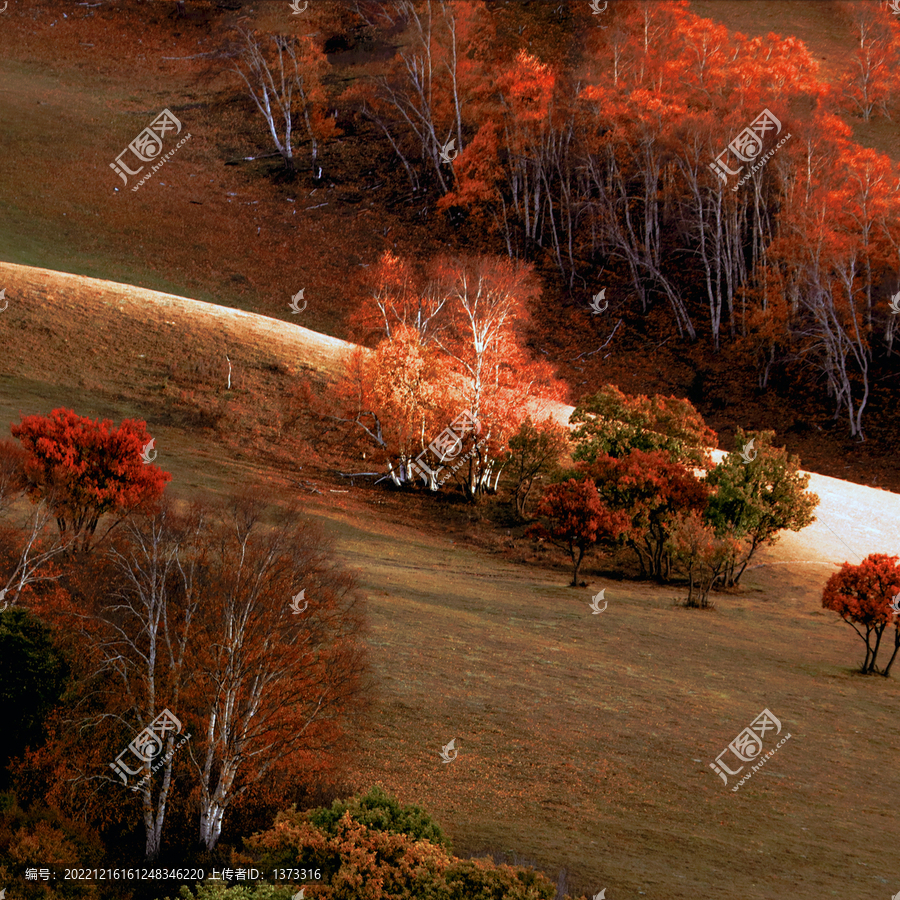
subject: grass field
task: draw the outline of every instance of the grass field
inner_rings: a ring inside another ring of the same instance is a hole
[[[368,603],[371,657],[378,687],[370,720],[359,733],[350,781],[361,789],[379,783],[404,801],[422,804],[447,829],[459,854],[484,853],[533,862],[554,878],[565,868],[572,891],[661,898],[882,897],[896,886],[888,863],[897,834],[890,809],[900,778],[891,762],[900,747],[897,680],[855,675],[862,642],[820,606],[821,588],[834,563],[860,552],[895,550],[900,496],[815,475],[812,486],[823,497],[818,522],[798,535],[789,534],[746,575],[742,591],[718,597],[715,611],[690,611],[673,604],[682,590],[606,578],[597,559],[586,567],[587,588],[568,589],[568,570],[518,562],[524,542],[512,541],[509,555],[481,547],[467,512],[448,495],[414,499],[348,484],[319,466],[306,507],[335,538],[340,557],[357,572]],[[63,405],[117,420],[136,415],[157,421],[159,463],[174,474],[171,490],[180,497],[219,494],[246,482],[277,484],[296,492],[301,474],[217,437],[214,431],[167,425],[160,398],[138,379],[140,356],[156,333],[156,316],[167,316],[204,351],[217,335],[227,334],[232,358],[243,362],[245,384],[255,384],[279,358],[333,378],[336,343],[300,328],[280,327],[260,344],[268,320],[129,288],[116,286],[3,265],[12,305],[0,318],[0,335],[9,351],[2,363],[1,421]],[[792,737],[737,794],[721,783],[708,764],[766,707]],[[92,375],[75,364],[98,337],[83,322],[98,322],[114,298],[119,313],[105,324],[107,345]],[[600,588],[606,588],[607,611],[592,616],[588,602]],[[442,765],[438,750],[455,736],[460,756]],[[49,316],[61,323],[42,344]],[[94,391],[78,386],[83,374],[98,383]]]

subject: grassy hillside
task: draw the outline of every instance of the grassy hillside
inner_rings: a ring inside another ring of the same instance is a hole
[[[888,761],[900,742],[898,681],[855,675],[862,643],[819,604],[822,584],[836,562],[875,550],[895,551],[900,496],[817,476],[812,486],[822,497],[818,523],[763,555],[740,592],[718,596],[715,612],[688,611],[673,604],[681,590],[616,580],[593,558],[585,570],[588,588],[569,589],[567,571],[544,564],[524,542],[490,540],[488,523],[448,492],[432,497],[401,495],[341,480],[324,464],[309,471],[249,450],[266,414],[262,407],[245,421],[246,435],[183,426],[158,390],[159,371],[176,354],[213,358],[225,344],[245,387],[232,393],[243,412],[252,397],[270,399],[261,386],[267,378],[332,378],[342,344],[305,329],[180,298],[78,277],[3,265],[10,306],[0,317],[3,346],[0,421],[66,404],[85,414],[153,419],[160,464],[173,473],[172,491],[179,496],[225,492],[236,483],[269,483],[306,496],[308,510],[335,536],[339,553],[358,573],[368,601],[371,652],[378,690],[369,722],[359,732],[349,780],[362,789],[374,783],[429,810],[449,832],[460,855],[485,852],[535,863],[553,877],[566,868],[572,890],[609,895],[712,900],[723,893],[753,900],[831,896],[880,897],[895,886],[883,863],[894,847],[888,812],[900,778]],[[708,765],[764,707],[772,710],[792,737],[752,780],[732,794]],[[460,753],[453,764],[441,764],[438,750],[455,736]],[[592,616],[588,600],[603,587],[609,608]]]
[[[289,27],[283,7],[271,2],[215,15],[187,4],[187,16],[177,17],[175,0],[74,5],[60,0],[31,5],[11,0],[0,30],[0,62],[5,88],[0,94],[2,167],[0,171],[0,260],[102,278],[186,296],[293,322],[287,302],[301,287],[308,302],[301,324],[328,335],[347,336],[347,318],[364,290],[365,272],[385,249],[415,259],[449,249],[487,251],[492,245],[436,214],[432,198],[412,196],[384,138],[358,121],[338,116],[343,133],[322,152],[326,176],[318,183],[305,171],[292,181],[283,178],[263,126],[232,67],[227,34],[241,16],[263,30]],[[539,344],[571,388],[571,402],[611,381],[629,392],[661,392],[691,397],[715,429],[727,437],[737,428],[773,428],[809,470],[900,491],[900,463],[894,453],[894,380],[887,377],[872,385],[865,445],[849,440],[844,422],[832,422],[830,407],[812,388],[778,383],[764,396],[756,391],[756,374],[726,351],[714,357],[703,343],[688,347],[665,333],[631,334],[623,328],[606,353],[587,356],[610,336],[604,322],[567,307],[550,290],[533,313],[540,320],[551,303],[567,345]],[[842,67],[854,51],[853,37],[833,3],[792,0],[695,0],[695,11],[749,35],[790,34],[805,42],[822,65],[821,76],[838,84]],[[193,137],[137,194],[125,189],[108,164],[162,108],[172,109]],[[343,89],[369,72],[376,51],[360,47],[333,55],[328,89],[336,104]],[[867,124],[850,118],[858,142],[897,158],[897,125],[880,117]],[[322,21],[304,17],[305,29],[325,27]]]

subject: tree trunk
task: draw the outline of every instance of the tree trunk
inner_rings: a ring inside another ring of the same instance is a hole
[[[574,565],[572,582],[570,586],[574,587],[578,587],[578,574],[580,565],[584,555],[584,547],[577,547],[577,555],[575,551],[576,548],[571,548],[570,553],[572,557]]]
[[[881,674],[885,677],[889,677],[889,673],[892,665],[900,649],[900,622],[895,624],[895,646],[891,657],[887,665]]]

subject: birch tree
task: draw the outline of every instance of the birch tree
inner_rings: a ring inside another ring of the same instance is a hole
[[[319,142],[335,131],[334,120],[323,115],[322,79],[327,63],[321,50],[313,44],[311,38],[270,34],[262,36],[255,32],[239,29],[243,42],[241,62],[233,67],[246,86],[255,106],[263,117],[274,145],[289,171],[296,170],[297,132],[301,127],[310,146],[310,162],[313,175],[317,179],[322,176],[318,164]]]
[[[245,792],[264,785],[284,764],[315,766],[315,754],[322,755],[334,744],[350,706],[358,700],[364,668],[362,650],[355,637],[362,624],[353,579],[332,561],[326,539],[313,523],[300,517],[297,508],[276,513],[274,523],[267,523],[265,501],[244,496],[229,502],[221,523],[207,537],[208,552],[205,560],[193,664],[195,675],[187,705],[197,724],[197,733],[188,746],[199,784],[199,839],[211,851],[219,840],[227,808]]]

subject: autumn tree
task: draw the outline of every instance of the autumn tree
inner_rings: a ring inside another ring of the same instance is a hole
[[[729,453],[707,475],[705,481],[712,491],[705,517],[719,538],[731,537],[739,542],[737,551],[727,562],[723,576],[724,583],[729,586],[737,584],[751,559],[760,547],[774,545],[781,530],[800,531],[816,520],[813,511],[819,503],[819,496],[807,490],[811,475],[801,472],[799,458],[789,455],[785,448],[773,447],[773,431],[747,432],[738,427],[735,440],[736,449]],[[741,452],[745,447],[752,460],[748,461]]]
[[[867,3],[854,3],[845,1],[837,5],[849,20],[856,46],[844,76],[843,97],[848,106],[858,112],[868,122],[877,108],[889,117],[888,104],[892,95],[893,79],[897,61],[895,42],[898,30],[880,5]]]
[[[374,336],[376,343],[382,339],[393,340],[396,328],[414,328],[423,346],[432,342],[442,322],[442,315],[447,299],[435,291],[433,286],[411,261],[385,251],[373,267],[368,279],[369,294],[350,316],[351,331],[364,341]]]
[[[455,0],[393,0],[383,5],[383,13],[392,19],[392,33],[396,35],[396,24],[402,28],[402,39],[392,38],[399,50],[382,71],[346,94],[381,131],[404,167],[413,190],[418,191],[425,175],[445,194],[452,182],[452,169],[444,162],[446,145],[451,162],[465,147],[469,129],[467,120],[477,117],[482,95],[490,81],[484,65],[491,48],[492,20],[482,0],[459,2]]]
[[[73,701],[66,713],[60,750],[78,762],[70,776],[73,802],[82,805],[82,811],[102,817],[103,798],[122,795],[115,805],[138,810],[144,826],[144,858],[155,861],[161,851],[164,826],[176,780],[175,767],[186,769],[185,761],[172,753],[177,734],[174,727],[137,751],[129,746],[166,708],[183,724],[188,724],[184,694],[194,672],[193,642],[200,599],[200,568],[208,525],[197,511],[179,515],[165,499],[150,516],[132,516],[101,553],[78,560],[76,570],[67,580],[68,596],[43,612],[78,641],[78,669],[74,674]],[[89,736],[88,746],[84,746],[79,735]]]
[[[109,420],[98,421],[79,416],[73,411],[60,408],[53,411],[50,416],[23,416],[21,423],[11,425],[11,431],[26,450],[25,472],[28,482],[27,491],[36,503],[46,499],[55,515],[60,535],[71,539],[77,549],[88,550],[100,519],[107,514],[115,516],[106,533],[132,512],[157,500],[171,476],[153,464],[143,463],[142,450],[152,442],[143,421],[126,420],[115,430]]]
[[[482,256],[437,259],[434,274],[438,294],[447,297],[447,330],[436,342],[461,377],[461,396],[464,408],[483,424],[483,433],[472,437],[464,490],[470,501],[495,488],[502,466],[502,455],[508,441],[540,396],[553,397],[559,391],[548,364],[530,359],[524,348],[523,330],[529,321],[528,305],[538,294],[539,288],[530,267],[500,258]]]
[[[322,177],[318,162],[319,144],[337,131],[334,119],[326,114],[323,78],[327,69],[327,59],[309,35],[299,36],[273,34],[263,35],[239,28],[243,44],[239,63],[233,67],[246,86],[253,102],[264,119],[275,148],[281,156],[288,171],[294,172],[296,165],[296,133],[302,128],[309,142],[310,166],[315,179]]]
[[[887,677],[900,646],[900,620],[890,605],[900,594],[900,569],[897,556],[876,553],[868,555],[858,566],[844,562],[841,569],[829,578],[822,595],[822,606],[835,612],[856,631],[866,646],[865,658],[860,668],[861,674],[877,673],[876,662],[884,631],[893,623],[895,638],[893,652],[887,664],[880,674]]]
[[[536,425],[528,415],[516,433],[509,438],[506,460],[513,488],[514,503],[517,515],[521,518],[525,518],[528,499],[535,482],[552,474],[566,450],[568,444],[566,431],[549,417],[542,423]]]
[[[186,719],[196,726],[188,750],[199,787],[200,840],[209,851],[217,844],[227,808],[244,793],[278,783],[286,771],[295,773],[298,768],[322,771],[330,765],[328,751],[339,740],[351,711],[360,700],[365,659],[358,637],[362,619],[352,577],[334,563],[329,543],[316,525],[293,509],[278,513],[273,524],[266,524],[264,500],[242,496],[230,501],[220,525],[204,536],[203,582],[196,595],[198,602],[192,660],[194,676],[183,700]],[[292,612],[292,597],[304,597],[303,612]]]
[[[583,399],[570,416],[570,423],[577,424],[570,437],[576,446],[572,456],[575,460],[591,463],[602,453],[619,459],[633,450],[666,452],[672,460],[698,466],[710,465],[709,449],[716,446],[717,437],[690,402],[675,397],[627,395],[610,383],[596,394]]]
[[[387,335],[373,352],[356,349],[347,361],[346,375],[335,391],[345,413],[337,418],[354,424],[367,436],[376,452],[387,459],[390,476],[398,486],[424,480],[430,490],[438,490],[442,463],[460,458],[459,481],[470,502],[497,489],[508,441],[529,413],[541,414],[547,398],[557,398],[562,392],[546,363],[533,360],[525,350],[523,330],[528,320],[528,304],[539,288],[529,267],[496,257],[440,257],[432,261],[427,276],[418,281],[410,268],[386,256],[375,273],[373,292],[363,302],[355,319],[366,329],[373,325]],[[479,423],[455,439],[447,431],[463,413]]]
[[[41,613],[68,626],[67,632],[79,641],[79,664],[72,704],[47,758],[63,772],[52,792],[87,816],[109,820],[140,810],[145,829],[145,857],[158,857],[171,804],[196,803],[200,844],[210,851],[218,842],[227,808],[246,795],[284,788],[286,776],[299,768],[321,776],[333,770],[331,754],[360,695],[363,660],[357,637],[361,621],[350,577],[336,565],[322,531],[296,509],[275,512],[267,507],[265,491],[232,499],[224,508],[194,508],[177,513],[165,503],[152,516],[131,518],[105,551],[78,560],[83,571],[68,600],[45,605]],[[183,727],[158,734],[159,747],[140,754],[130,746],[166,709]]]
[[[359,348],[355,349],[348,360],[345,375],[335,388],[336,399],[343,414],[334,418],[358,428],[376,462],[385,465],[393,483],[399,487],[417,483],[419,479],[414,460],[425,451],[430,440],[448,421],[454,398],[452,382],[436,347],[423,344],[419,332],[410,326],[395,323],[388,338],[383,339],[374,352]],[[437,490],[436,476],[428,475],[428,487]]]
[[[565,482],[550,486],[544,491],[537,509],[538,515],[547,517],[550,526],[532,526],[529,535],[548,538],[566,551],[572,561],[573,571],[571,586],[577,586],[579,569],[587,549],[599,543],[617,540],[629,531],[630,521],[627,515],[611,511],[602,501],[592,480],[587,478],[580,482],[573,478]]]
[[[719,537],[698,512],[693,509],[687,513],[677,513],[669,528],[668,548],[676,564],[682,567],[688,582],[688,595],[684,605],[688,607],[697,607],[705,609],[709,607],[709,595],[714,586],[723,579],[727,566],[738,550],[737,542],[730,536]]]
[[[600,497],[610,509],[624,514],[631,524],[627,532],[627,542],[637,556],[642,574],[664,581],[668,579],[671,567],[670,530],[677,514],[704,511],[709,491],[695,473],[683,464],[671,460],[668,454],[660,450],[648,452],[636,449],[619,459],[605,454],[598,456],[588,469],[595,482]]]

